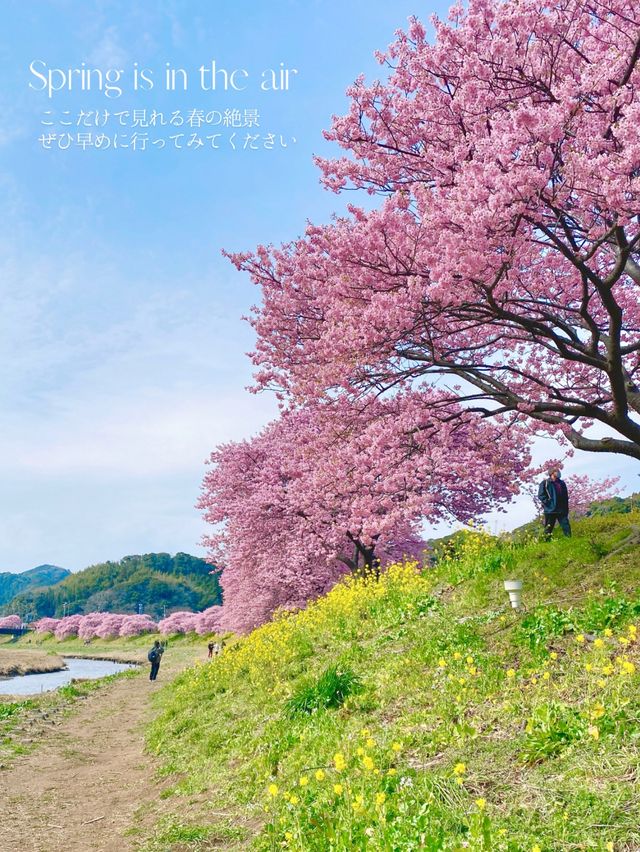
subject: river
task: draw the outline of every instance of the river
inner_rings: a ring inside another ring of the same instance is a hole
[[[133,664],[121,663],[105,660],[100,660],[85,658],[63,657],[67,668],[61,671],[38,674],[29,674],[0,679],[0,694],[11,695],[32,695],[53,690],[70,683],[72,679],[97,679],[133,668]]]

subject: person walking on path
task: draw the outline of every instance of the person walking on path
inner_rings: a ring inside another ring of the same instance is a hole
[[[542,506],[544,514],[544,536],[547,541],[550,537],[557,521],[566,537],[572,536],[568,517],[569,507],[568,488],[560,476],[560,470],[552,467],[549,471],[549,477],[540,484],[538,491],[538,498]]]
[[[159,640],[155,640],[154,644],[148,654],[148,658],[151,664],[150,675],[150,680],[154,681],[156,679],[160,665],[162,654],[164,653],[164,649]]]

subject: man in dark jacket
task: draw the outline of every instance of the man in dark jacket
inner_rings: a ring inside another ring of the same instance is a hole
[[[159,640],[156,640],[148,654],[148,658],[151,664],[150,675],[150,680],[155,680],[160,666],[161,659],[164,649]]]
[[[560,477],[560,469],[552,468],[549,472],[549,478],[544,480],[540,485],[538,491],[538,498],[543,507],[544,515],[544,536],[549,541],[556,522],[558,522],[565,536],[571,536],[571,530],[568,517],[569,509],[568,492],[566,484]]]

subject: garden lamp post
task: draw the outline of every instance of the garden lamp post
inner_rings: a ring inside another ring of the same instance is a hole
[[[504,587],[509,595],[510,602],[512,608],[518,610],[521,606],[521,600],[522,580],[504,580]]]

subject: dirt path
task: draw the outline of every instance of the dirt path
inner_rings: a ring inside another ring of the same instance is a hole
[[[4,852],[88,852],[95,850],[119,852],[137,848],[133,840],[124,836],[134,820],[134,812],[159,795],[159,787],[154,778],[154,760],[144,753],[144,725],[152,718],[151,695],[194,658],[192,651],[189,659],[183,653],[170,660],[165,656],[157,682],[151,683],[144,672],[138,678],[117,680],[90,694],[68,717],[62,718],[32,753],[17,759],[11,768],[0,772],[0,849]]]

